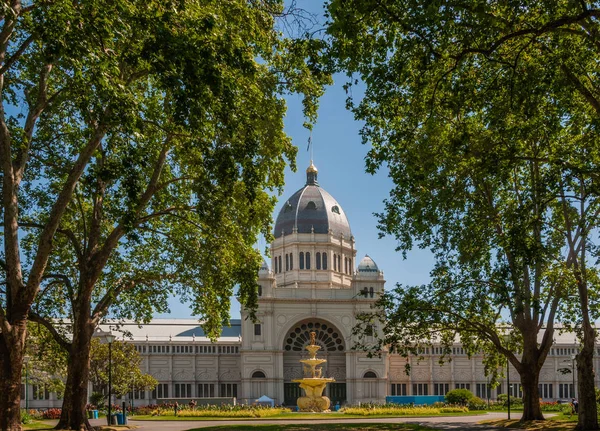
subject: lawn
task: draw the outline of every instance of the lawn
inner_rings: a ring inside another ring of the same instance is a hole
[[[322,424],[300,425],[289,424],[291,425],[233,425],[221,426],[189,430],[190,431],[280,431],[331,431],[333,430],[342,431],[346,430],[357,431],[430,431],[434,429],[418,425],[404,424]]]

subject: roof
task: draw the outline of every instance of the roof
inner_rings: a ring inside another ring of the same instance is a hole
[[[99,326],[102,331],[108,331],[109,329],[120,339],[124,339],[130,341],[160,341],[189,342],[193,341],[200,342],[211,342],[196,319],[154,319],[147,324],[139,325],[132,321],[116,324],[103,324]],[[224,326],[216,342],[239,343],[241,335],[241,319],[230,319],[230,327]]]
[[[337,236],[341,235],[349,239],[352,235],[348,220],[343,210],[337,201],[326,191],[317,184],[317,170],[312,163],[307,170],[307,182],[305,186],[293,194],[284,204],[277,217],[274,230],[275,238],[291,234],[295,228],[298,233],[309,233],[326,234],[330,232]]]
[[[361,261],[358,266],[358,271],[361,272],[372,272],[376,273],[379,272],[378,266],[377,265],[370,256],[366,255]]]

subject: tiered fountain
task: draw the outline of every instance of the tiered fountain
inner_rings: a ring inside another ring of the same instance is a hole
[[[297,379],[292,381],[299,383],[301,388],[305,391],[305,396],[297,398],[297,404],[300,410],[306,412],[321,412],[328,411],[331,403],[329,398],[322,395],[327,383],[336,381],[332,378],[322,378],[322,368],[317,366],[327,362],[325,359],[316,359],[317,352],[321,347],[315,344],[316,332],[310,332],[310,344],[304,348],[311,354],[309,359],[299,360],[304,364],[303,368],[305,377],[302,379]]]

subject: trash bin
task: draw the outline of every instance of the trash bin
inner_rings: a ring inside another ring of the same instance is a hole
[[[92,419],[98,419],[99,417],[99,411],[97,410],[91,410],[92,415]]]
[[[119,425],[123,425],[125,424],[124,420],[124,416],[123,413],[118,413],[114,416],[116,416],[118,426]]]

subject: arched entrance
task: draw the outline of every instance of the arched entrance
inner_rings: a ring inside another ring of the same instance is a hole
[[[302,378],[302,365],[299,361],[308,357],[308,352],[303,348],[310,343],[310,332],[316,332],[316,342],[321,348],[317,354],[317,358],[322,358],[327,360],[322,369],[324,377],[334,377],[336,382],[328,385],[325,395],[329,397],[334,405],[338,402],[343,403],[346,399],[346,372],[345,341],[340,331],[333,324],[321,319],[311,318],[299,322],[286,333],[283,342],[284,390],[284,404],[289,405],[295,405],[297,398],[302,395],[298,383],[292,383],[292,380]]]

